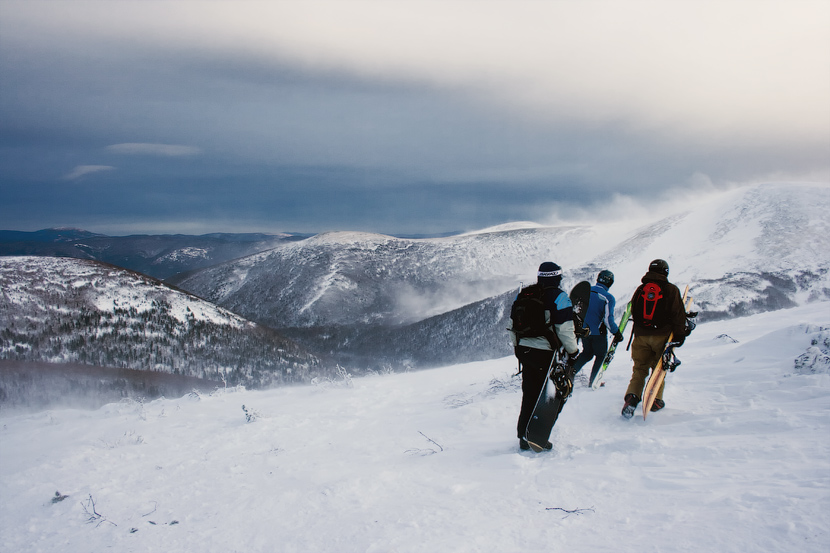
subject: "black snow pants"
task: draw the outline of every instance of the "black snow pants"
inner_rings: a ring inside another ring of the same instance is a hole
[[[517,437],[523,438],[536,403],[545,383],[546,376],[555,352],[548,350],[543,350],[521,346],[517,346],[516,355],[522,367],[522,389],[523,393],[521,407],[517,425]]]

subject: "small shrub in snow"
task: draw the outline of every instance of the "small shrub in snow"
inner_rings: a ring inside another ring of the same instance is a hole
[[[262,416],[258,412],[251,408],[249,408],[242,404],[242,409],[245,414],[246,420],[249,423],[254,422]]]
[[[830,373],[830,329],[821,328],[821,330],[812,338],[811,345],[805,352],[795,359],[794,364],[795,372],[801,374],[809,374]]]
[[[117,526],[116,524],[110,521],[104,516],[97,512],[95,502],[91,494],[90,494],[85,502],[81,503],[87,518],[86,522],[89,524],[94,524],[97,526],[105,522]]]
[[[344,387],[351,388],[354,386],[351,374],[344,368],[337,364],[335,371],[336,371],[336,377],[316,377],[311,380],[311,383],[316,386],[333,387]]]
[[[140,435],[138,435],[132,430],[125,432],[123,436],[118,439],[114,442],[109,442],[105,440],[101,439],[101,441],[107,449],[114,449],[123,445],[139,445],[144,443],[144,438]]]

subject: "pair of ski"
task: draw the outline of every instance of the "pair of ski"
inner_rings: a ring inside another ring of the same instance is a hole
[[[610,364],[614,357],[617,347],[620,342],[612,342],[604,358],[601,366],[597,373],[590,383],[591,389],[596,390],[603,385],[602,379]],[[632,304],[629,301],[621,318],[618,326],[620,333],[624,332],[631,315]]]

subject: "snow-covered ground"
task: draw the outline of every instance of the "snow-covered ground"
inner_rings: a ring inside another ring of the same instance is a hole
[[[512,358],[406,374],[383,375],[259,392],[227,390],[210,395],[108,405],[96,411],[61,410],[0,418],[0,550],[11,552],[149,551],[250,552],[636,551],[641,552],[825,552],[830,550],[830,375],[822,364],[815,374],[794,368],[794,360],[830,327],[830,303],[814,303],[794,309],[701,325],[678,353],[683,365],[667,378],[666,410],[626,421],[619,416],[631,362],[622,351],[606,374],[606,386],[595,392],[580,386],[568,402],[552,435],[552,453],[519,452],[514,428],[521,394]],[[69,497],[53,502],[56,492]]]

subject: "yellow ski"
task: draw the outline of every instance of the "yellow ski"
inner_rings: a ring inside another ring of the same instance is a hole
[[[643,395],[643,418],[645,420],[655,400],[666,375],[667,368],[663,366],[663,359],[668,349],[668,344],[672,343],[673,339],[673,333],[668,336],[667,344],[656,365],[650,376]],[[692,297],[688,296],[689,286],[686,285],[683,295],[683,301],[684,309],[687,313],[692,301]]]

